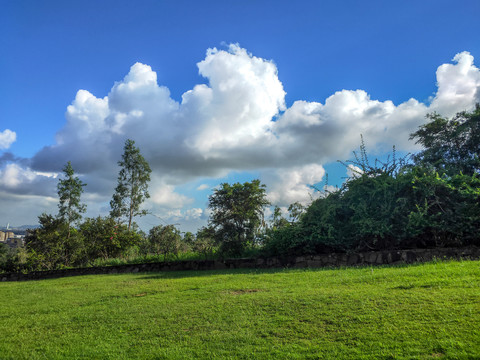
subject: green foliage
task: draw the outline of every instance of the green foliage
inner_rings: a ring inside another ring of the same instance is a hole
[[[447,246],[480,245],[480,240],[478,232],[480,228],[480,179],[476,174],[472,175],[458,174],[452,177],[440,176],[432,171],[422,171],[418,168],[412,171],[411,204],[411,210],[408,215],[408,228],[409,234],[420,246]]]
[[[283,217],[281,208],[277,206],[275,206],[271,217],[271,228],[275,230],[289,225],[290,224],[288,220]]]
[[[184,233],[183,237],[183,241],[187,246],[191,248],[194,244],[196,240],[195,234],[194,234],[191,232],[188,231]]]
[[[435,171],[433,166],[422,161],[418,164],[409,163],[406,157],[396,160],[394,148],[393,155],[384,163],[376,160],[374,166],[370,165],[362,137],[360,154],[354,153],[355,160],[343,162],[345,166],[354,165],[353,169],[358,169],[353,177],[349,178],[338,191],[329,193],[313,202],[301,219],[293,228],[278,228],[268,234],[265,247],[268,254],[285,255],[295,255],[337,251],[361,251],[418,247],[435,247],[480,245],[480,180],[476,171],[451,173],[453,167],[449,167],[450,176],[444,171],[440,174]],[[472,163],[465,160],[462,166],[467,171],[466,163]],[[443,126],[449,125],[445,120]],[[462,112],[461,116],[469,117]]]
[[[25,240],[25,249],[24,254],[18,253],[17,262],[18,268],[24,268],[32,270],[41,269],[54,269],[66,266],[74,266],[84,264],[87,258],[83,236],[71,225],[79,222],[87,207],[79,201],[85,185],[79,178],[74,176],[74,171],[69,161],[63,169],[64,178],[59,180],[57,185],[59,200],[58,208],[60,209],[57,217],[44,213],[39,218],[40,228],[28,231]]]
[[[11,267],[12,263],[13,257],[12,251],[9,246],[2,242],[0,242],[0,272],[3,271],[12,271]]]
[[[263,223],[263,215],[264,209],[269,203],[266,198],[266,194],[265,185],[261,184],[259,180],[254,180],[243,184],[237,183],[232,185],[224,183],[219,186],[209,198],[209,207],[212,211],[210,221],[211,226],[215,229],[215,237],[216,241],[220,246],[220,251],[226,255],[240,255],[246,249],[253,246],[258,232]]]
[[[311,244],[305,237],[302,227],[297,224],[287,224],[287,225],[277,228],[270,229],[266,231],[262,251],[262,256],[277,256],[281,257],[286,256],[301,255],[315,253],[316,249],[312,249]]]
[[[305,212],[306,209],[305,206],[298,202],[293,202],[295,203],[290,204],[288,208],[289,215],[290,219],[291,224],[298,222],[301,218],[301,217]]]
[[[341,251],[345,252],[420,247],[480,245],[480,105],[472,112],[462,112],[448,120],[435,113],[427,116],[430,121],[410,136],[425,148],[410,159],[408,155],[397,160],[395,149],[385,162],[377,160],[370,163],[362,136],[359,152],[353,152],[354,159],[342,163],[355,173],[337,191],[326,192],[307,208],[296,202],[288,207],[289,216],[285,216],[277,205],[268,226],[264,220],[264,209],[268,204],[265,186],[258,180],[243,183],[221,184],[208,199],[211,214],[209,226],[199,230],[196,235],[187,232],[183,238],[173,225],[153,227],[147,236],[136,228],[133,218],[147,213],[139,207],[149,196],[148,191],[151,169],[132,140],[125,142],[116,189],[111,202],[111,217],[86,219],[77,230],[71,226],[78,223],[86,207],[79,202],[84,185],[75,175],[70,162],[64,167],[64,177],[58,182],[59,212],[57,218],[43,213],[39,218],[41,227],[28,233],[24,250],[11,253],[0,247],[0,268],[23,269],[50,269],[96,263],[96,259],[123,258],[123,259],[163,255],[164,261],[171,254],[177,259],[193,250],[201,257],[258,255],[259,245],[263,246],[263,255],[287,256]]]
[[[424,166],[431,166],[440,174],[445,173],[452,176],[461,173],[468,175],[472,175],[480,170],[480,105],[477,104],[475,110],[471,112],[461,112],[457,114],[451,119],[446,119],[435,113],[426,116],[431,121],[424,125],[420,126],[416,132],[412,133],[410,138],[423,146],[424,150],[415,155],[416,162]]]
[[[198,253],[203,255],[205,259],[211,258],[217,249],[215,245],[215,230],[211,227],[202,227],[197,233],[196,238],[194,242],[192,247],[194,251]]]
[[[6,259],[9,252],[9,246],[2,242],[0,242],[0,264],[2,264]]]
[[[142,216],[148,213],[144,210],[140,210],[141,205],[145,199],[149,198],[148,185],[150,178],[151,169],[148,163],[141,154],[139,149],[135,145],[133,140],[128,139],[125,143],[122,160],[117,163],[121,168],[118,177],[118,182],[112,199],[110,203],[111,209],[110,216],[119,220],[123,218],[127,220],[129,232],[131,229],[132,223],[134,216]]]
[[[87,218],[77,229],[68,227],[66,223],[60,219],[47,214],[42,214],[39,218],[40,228],[28,231],[25,241],[26,259],[19,261],[25,270],[41,270],[56,269],[64,267],[81,266],[94,263],[97,258],[107,259],[126,255],[132,248],[140,243],[141,237],[137,232],[129,231],[126,225],[118,225],[114,219],[107,217]]]
[[[83,191],[83,187],[86,186],[78,177],[74,177],[74,171],[69,161],[63,170],[64,174],[64,179],[60,179],[57,186],[59,199],[59,203],[58,205],[59,209],[58,218],[67,224],[69,229],[72,224],[76,223],[81,219],[82,215],[80,215],[86,211],[86,206],[80,202],[80,198]]]
[[[444,246],[456,246],[478,244],[478,231],[480,223],[479,199],[480,183],[477,176],[457,175],[453,178],[441,177],[431,171],[413,167],[395,177],[384,174],[373,177],[363,175],[347,182],[343,190],[329,195],[325,198],[316,200],[308,210],[302,221],[306,236],[312,242],[325,245],[339,251],[419,247]]]
[[[85,259],[85,249],[82,234],[75,229],[70,229],[67,223],[60,219],[48,214],[43,213],[39,218],[40,228],[28,231],[25,240],[25,247],[28,253],[28,267],[32,269],[56,269],[65,266],[72,266],[82,264]]]
[[[182,239],[179,231],[174,225],[170,225],[164,226],[159,225],[152,228],[149,233],[148,238],[151,245],[152,252],[155,254],[163,254],[165,261],[168,255],[172,255],[177,256],[181,243]]]
[[[80,231],[84,238],[86,253],[86,257],[91,264],[96,258],[101,258],[106,259],[112,257],[117,257],[124,254],[133,246],[138,244],[141,240],[140,235],[135,232],[129,231],[126,225],[121,224],[117,224],[115,220],[110,217],[99,217],[95,218],[87,218],[80,226]]]
[[[290,221],[283,216],[281,208],[277,206],[274,207],[271,219],[271,226],[265,230],[263,236],[261,254],[264,256],[278,256],[303,254],[314,253],[315,249],[310,249],[309,243],[305,241],[302,227],[298,223],[299,220],[303,215],[305,211],[305,207],[296,201],[288,207]]]
[[[354,160],[338,161],[353,172],[353,180],[359,177],[367,176],[370,177],[375,177],[381,175],[395,177],[409,165],[410,155],[408,154],[401,158],[397,158],[395,145],[392,149],[392,153],[388,155],[386,161],[384,162],[377,159],[374,160],[374,165],[371,165],[368,156],[365,143],[362,135],[360,135],[361,140],[360,147],[360,152],[353,151]]]

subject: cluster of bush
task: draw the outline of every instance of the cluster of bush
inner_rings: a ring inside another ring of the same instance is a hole
[[[25,246],[17,249],[9,249],[6,245],[0,248],[0,269],[4,271],[23,271],[46,270],[68,267],[93,266],[112,263],[124,262],[131,260],[135,262],[174,260],[188,253],[190,257],[207,259],[212,257],[215,250],[213,239],[204,228],[195,235],[189,232],[181,233],[174,225],[154,226],[147,234],[135,227],[129,231],[127,225],[118,223],[111,217],[86,218],[80,225],[69,230],[67,225],[55,216],[43,214],[39,217],[40,227],[33,230],[29,230],[25,238]]]
[[[14,251],[0,245],[0,271],[26,271],[98,264],[99,260],[136,257],[138,262],[155,255],[157,260],[178,259],[180,255],[193,254],[193,258],[204,258],[259,255],[264,256],[287,256],[335,252],[348,252],[389,249],[480,245],[480,105],[473,112],[460,112],[449,120],[437,114],[428,115],[429,121],[410,136],[424,149],[414,155],[397,159],[394,147],[392,157],[383,162],[377,160],[371,165],[362,139],[359,153],[354,152],[355,159],[342,163],[354,172],[337,191],[326,191],[307,207],[295,202],[288,209],[288,216],[284,215],[279,207],[275,207],[269,223],[264,220],[264,211],[269,205],[265,186],[259,180],[233,184],[222,183],[209,198],[210,223],[195,234],[189,233],[182,234],[174,225],[156,226],[147,234],[137,229],[132,216],[145,214],[139,207],[144,198],[148,198],[147,185],[150,169],[131,139],[126,142],[118,185],[111,203],[112,209],[110,216],[85,219],[82,223],[80,214],[84,209],[79,200],[84,183],[74,177],[70,162],[65,168],[65,179],[59,182],[59,214],[55,216],[43,214],[39,217],[40,228],[27,232],[25,247]],[[143,180],[131,188],[132,178]]]
[[[284,226],[268,231],[264,246],[265,252],[270,255],[293,255],[332,252],[347,252],[418,247],[444,247],[480,245],[480,158],[480,108],[478,104],[473,112],[461,112],[451,119],[446,119],[437,114],[428,115],[430,122],[420,127],[410,138],[423,146],[423,150],[413,156],[395,160],[395,148],[392,159],[384,163],[377,161],[371,167],[362,141],[359,154],[354,153],[355,159],[344,164],[355,170],[354,175],[347,180],[338,191],[328,192],[310,205],[297,223],[284,222]]]
[[[436,247],[480,245],[479,231],[480,227],[480,180],[478,176],[459,174],[452,176],[441,175],[433,170],[417,166],[404,167],[395,176],[387,173],[363,174],[348,181],[341,189],[313,202],[297,223],[287,224],[270,232],[265,241],[265,251],[272,255],[291,255],[346,251],[360,251],[422,247]]]

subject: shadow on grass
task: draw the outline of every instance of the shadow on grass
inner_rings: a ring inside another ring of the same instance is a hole
[[[153,272],[147,272],[139,273],[139,279],[145,280],[146,279],[176,279],[181,278],[202,277],[206,277],[214,275],[244,275],[267,274],[271,274],[284,272],[286,270],[293,270],[285,268],[261,269],[255,269],[252,268],[248,269],[233,269],[211,270],[185,270],[175,271]],[[292,269],[295,270],[303,270],[301,269]],[[315,270],[321,270],[320,268]]]
[[[438,259],[433,261],[409,263],[387,264],[376,265],[366,264],[361,264],[354,266],[333,266],[314,268],[306,267],[296,268],[292,267],[276,268],[246,268],[230,269],[208,270],[179,270],[152,272],[144,272],[138,273],[139,279],[172,279],[198,277],[203,277],[215,275],[243,275],[270,274],[281,273],[287,271],[313,271],[318,272],[335,270],[356,269],[367,269],[398,268],[404,268],[419,267],[434,264],[439,264],[460,261],[470,261],[464,259],[460,260],[452,259]]]

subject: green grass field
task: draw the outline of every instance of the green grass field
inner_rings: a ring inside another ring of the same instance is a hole
[[[289,270],[252,270],[193,272],[148,273],[73,277],[60,279],[0,284],[0,359],[136,359],[455,359],[480,359],[480,261],[430,263],[401,267]]]

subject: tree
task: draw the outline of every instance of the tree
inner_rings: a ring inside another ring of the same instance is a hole
[[[410,139],[415,139],[417,143],[422,145],[424,150],[415,155],[414,159],[419,164],[433,167],[436,171],[450,175],[454,175],[461,172],[466,175],[472,175],[480,171],[480,105],[477,104],[474,111],[470,112],[459,112],[451,119],[447,119],[435,113],[426,115],[431,121],[424,125],[420,126],[418,130],[410,135]]]
[[[59,210],[57,217],[44,213],[39,218],[40,228],[28,232],[25,241],[25,246],[28,253],[30,263],[34,268],[45,269],[51,269],[64,266],[78,265],[84,263],[85,259],[84,245],[82,235],[71,225],[78,223],[82,217],[82,213],[86,212],[86,205],[82,204],[80,199],[83,192],[83,187],[87,185],[78,178],[74,176],[74,169],[69,161],[63,169],[64,176],[59,181],[57,185],[59,200],[58,206]]]
[[[282,210],[279,206],[275,206],[271,217],[271,223],[272,229],[277,229],[282,227],[287,226],[290,224],[288,220],[284,218],[282,214]]]
[[[260,180],[254,180],[243,184],[237,183],[230,185],[224,182],[209,198],[209,207],[212,211],[210,222],[211,226],[215,229],[215,238],[220,247],[220,251],[229,255],[240,255],[248,246],[253,246],[257,232],[263,224],[264,216],[264,209],[269,203],[266,197],[265,185],[261,184]]]
[[[99,217],[95,218],[87,218],[80,226],[80,231],[84,239],[85,249],[87,256],[87,260],[91,263],[98,258],[107,259],[111,257],[118,257],[123,255],[134,245],[140,242],[140,235],[135,232],[128,231],[126,225],[120,225],[116,224],[114,219],[110,217]]]
[[[204,255],[205,260],[207,260],[209,256],[213,255],[215,248],[215,232],[213,228],[209,227],[203,227],[197,231],[196,238],[193,246],[193,250]]]
[[[475,245],[479,243],[478,229],[480,228],[480,177],[475,162],[475,154],[474,130],[466,132],[471,139],[463,143],[470,150],[463,153],[450,144],[445,145],[435,139],[427,144],[437,144],[432,147],[427,147],[418,164],[411,163],[408,156],[397,159],[395,154],[384,163],[376,159],[374,166],[369,163],[363,139],[359,154],[354,152],[355,160],[341,162],[347,166],[351,164],[360,169],[355,176],[347,179],[340,189],[314,201],[300,217],[299,221],[289,226],[275,229],[267,234],[265,245],[265,254],[278,256],[313,254],[327,252],[344,252],[422,247],[442,247]],[[435,154],[431,151],[435,146],[438,151],[447,151],[446,160],[439,164],[433,161]],[[437,118],[442,127],[449,127],[448,121]],[[472,122],[472,115],[462,115]],[[452,131],[451,135],[455,136],[459,134]],[[447,136],[443,134],[444,140],[448,141]],[[474,124],[470,124],[469,128],[475,128]],[[461,165],[456,171],[454,166]]]
[[[74,171],[70,162],[68,162],[63,169],[64,175],[64,179],[60,179],[57,186],[59,201],[58,205],[59,209],[58,218],[67,224],[68,228],[68,232],[67,239],[70,238],[72,223],[76,223],[81,219],[82,215],[80,215],[86,211],[86,206],[80,202],[80,198],[83,191],[83,187],[87,185],[81,181],[78,177],[74,177]]]
[[[181,241],[181,236],[179,231],[174,225],[170,225],[164,226],[159,225],[152,228],[149,233],[149,239],[153,249],[156,254],[160,254],[160,253],[164,255],[164,260],[166,260],[168,254],[172,254],[177,255],[179,246]]]
[[[291,223],[295,223],[300,220],[301,216],[304,214],[305,210],[305,206],[298,202],[293,202],[295,203],[290,204],[288,208],[289,216],[290,214]]]
[[[30,263],[33,269],[54,269],[63,266],[79,265],[83,263],[85,259],[84,243],[81,234],[75,229],[68,229],[65,221],[58,217],[44,213],[38,217],[40,225],[38,229],[29,230],[25,238],[25,247],[28,253]],[[66,233],[71,232],[69,240],[66,237]]]
[[[118,178],[118,183],[112,199],[110,203],[111,209],[110,215],[119,220],[124,216],[128,222],[128,231],[130,231],[132,225],[132,221],[135,216],[142,216],[148,213],[144,210],[140,210],[141,205],[145,199],[149,198],[148,185],[150,178],[151,169],[148,163],[141,154],[139,149],[135,145],[133,140],[128,139],[125,143],[122,160],[117,163],[121,168]]]
[[[6,265],[8,261],[10,253],[10,249],[8,245],[4,243],[0,242],[0,270],[2,270],[6,268]]]
[[[195,236],[192,232],[188,231],[186,232],[185,232],[183,237],[183,241],[185,244],[187,246],[191,248],[192,248],[196,240]]]

